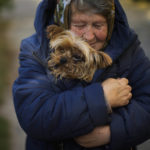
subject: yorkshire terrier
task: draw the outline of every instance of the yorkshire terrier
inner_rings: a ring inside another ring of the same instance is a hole
[[[101,51],[97,51],[94,49],[86,42],[77,36],[72,32],[69,30],[64,30],[63,28],[56,25],[51,25],[47,27],[47,36],[50,41],[49,45],[53,50],[50,54],[50,59],[48,62],[48,67],[51,72],[51,73],[56,79],[60,79],[64,78],[69,79],[76,79],[83,80],[87,82],[91,81],[96,70],[100,68],[104,68],[110,66],[112,63],[112,59],[105,53]]]

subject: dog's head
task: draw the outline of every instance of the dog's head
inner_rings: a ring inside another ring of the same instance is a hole
[[[56,77],[58,77],[63,78],[61,77],[76,79],[78,78],[79,79],[83,78],[83,72],[88,68],[90,60],[89,55],[90,50],[89,49],[91,48],[87,43],[82,40],[69,30],[65,31],[60,27],[53,25],[48,27],[48,38],[50,38],[50,47],[54,50],[50,55],[50,59],[48,62],[48,64],[49,68]]]
[[[68,30],[64,30],[64,29],[55,25],[50,25],[47,29],[48,37],[50,40],[50,46],[53,50],[50,55],[50,59],[48,62],[48,66],[51,71],[52,74],[57,78],[58,78],[81,79],[87,81],[91,81],[94,73],[97,68],[103,68],[111,64],[111,58],[102,52],[98,52],[92,48],[89,44],[78,37],[72,32]]]

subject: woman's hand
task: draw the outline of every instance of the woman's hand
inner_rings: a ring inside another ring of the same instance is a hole
[[[132,90],[131,86],[128,85],[129,81],[125,78],[121,78],[117,79],[110,78],[102,82],[102,85],[104,92],[105,97],[107,101],[112,108],[117,107],[119,107],[127,105],[132,96],[131,90]]]
[[[110,127],[108,126],[99,126],[101,127],[96,127],[93,131],[85,135],[78,137],[77,136],[74,140],[80,145],[84,147],[89,148],[101,146],[109,143],[110,141]]]

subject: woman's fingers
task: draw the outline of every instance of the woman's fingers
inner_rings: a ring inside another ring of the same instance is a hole
[[[131,99],[132,95],[131,91],[132,89],[130,85],[127,84],[129,83],[128,79],[124,78],[115,79],[109,78],[102,82],[102,86],[104,91],[104,94],[105,98],[109,104],[112,108],[117,107],[119,107],[124,106],[128,104],[130,99]]]
[[[127,78],[119,78],[117,79],[121,85],[128,85],[129,82]]]

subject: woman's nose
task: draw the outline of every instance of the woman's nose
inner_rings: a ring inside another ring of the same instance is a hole
[[[86,30],[85,31],[83,35],[83,38],[87,41],[92,41],[95,37],[95,35],[93,29],[91,27]]]

